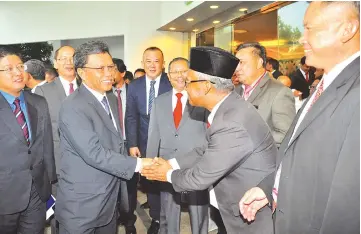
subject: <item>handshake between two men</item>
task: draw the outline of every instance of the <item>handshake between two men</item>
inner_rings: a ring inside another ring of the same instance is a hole
[[[154,158],[142,158],[142,167],[140,172],[142,176],[146,177],[149,180],[155,180],[160,181],[167,182],[167,173],[168,171],[173,169],[169,162],[163,159],[163,158],[156,157]]]

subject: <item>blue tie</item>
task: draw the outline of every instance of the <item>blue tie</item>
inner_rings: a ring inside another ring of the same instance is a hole
[[[105,110],[109,116],[110,118],[111,119],[112,119],[110,110],[108,102],[105,96],[104,96],[101,102],[103,105],[105,109]]]
[[[155,90],[154,86],[156,82],[157,81],[151,81],[150,84],[151,85],[149,93],[148,111],[148,114],[150,114],[152,108],[152,104],[155,98]]]

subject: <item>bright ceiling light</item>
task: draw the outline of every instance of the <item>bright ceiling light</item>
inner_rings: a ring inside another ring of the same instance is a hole
[[[195,29],[191,31],[195,32],[198,32],[200,30],[198,29]]]
[[[239,11],[243,12],[249,10],[246,8],[240,8]]]
[[[192,18],[187,18],[186,20],[190,22],[195,20]]]
[[[218,20],[213,21],[214,24],[217,24],[221,22]]]
[[[216,5],[211,5],[210,8],[212,9],[216,9],[220,6]]]
[[[176,28],[172,27],[168,28],[171,30],[176,30]]]

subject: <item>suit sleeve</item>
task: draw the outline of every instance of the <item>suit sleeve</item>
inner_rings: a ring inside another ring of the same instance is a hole
[[[108,149],[104,148],[100,142],[99,135],[94,131],[93,122],[89,117],[85,115],[81,108],[75,108],[63,105],[60,111],[59,122],[59,129],[64,141],[67,141],[69,145],[71,145],[76,154],[80,156],[88,165],[121,178],[129,180],[133,176],[137,162],[136,158],[127,156]]]
[[[34,92],[36,94],[42,96],[44,96],[44,93],[42,88],[40,87],[42,86],[37,86]]]
[[[320,233],[324,234],[333,233],[360,233],[360,152],[360,105],[359,102],[353,115],[340,151],[338,159],[333,176],[330,192],[327,198],[327,204],[321,228]]]
[[[139,113],[137,107],[136,98],[134,95],[136,92],[135,88],[134,90],[134,85],[130,84],[128,87],[127,94],[127,100],[126,115],[125,122],[126,130],[126,134],[129,148],[130,147],[139,147],[138,142],[139,122]]]
[[[46,102],[44,98],[44,110],[45,114],[44,123],[44,142],[43,146],[44,158],[45,167],[48,174],[49,179],[51,182],[55,182],[57,180],[54,153],[53,135],[51,122],[50,115],[47,102]]]
[[[225,127],[214,130],[207,148],[204,153],[202,158],[192,167],[188,169],[174,170],[171,176],[171,180],[175,191],[204,190],[208,188],[234,168],[242,159],[249,156],[252,152],[253,144],[248,133],[237,124],[233,123],[233,124],[230,123]],[[200,151],[194,151],[194,157],[199,157]]]
[[[150,116],[150,120],[148,134],[148,141],[147,145],[146,156],[147,158],[151,158],[158,157],[159,148],[160,144],[160,135],[158,123],[157,118],[157,112],[159,111],[157,107],[157,99],[155,99],[155,100],[152,107],[152,111]]]
[[[290,89],[284,86],[274,99],[272,106],[272,126],[273,124],[272,135],[276,143],[277,147],[279,147],[283,140],[296,115],[295,104],[295,100],[292,93]]]

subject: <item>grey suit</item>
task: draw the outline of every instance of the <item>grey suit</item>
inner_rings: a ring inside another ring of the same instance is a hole
[[[0,94],[0,178],[0,233],[14,233],[12,232],[7,232],[6,225],[4,229],[4,224],[10,215],[17,220],[11,223],[18,223],[20,218],[15,215],[28,213],[31,217],[27,220],[20,220],[20,226],[29,225],[31,226],[24,229],[19,228],[16,230],[27,233],[38,233],[38,230],[44,229],[45,219],[45,202],[49,199],[51,191],[51,186],[50,181],[56,181],[55,165],[53,151],[51,128],[50,118],[47,104],[44,98],[24,90],[24,97],[30,124],[28,123],[31,133],[31,141],[28,147],[22,131],[9,104],[4,97]],[[30,220],[38,220],[31,225]],[[33,199],[38,200],[34,205]],[[41,213],[36,211],[42,211]],[[31,206],[36,205],[36,207]]]
[[[155,99],[152,109],[149,128],[147,149],[146,156],[152,158],[158,156],[168,159],[180,157],[192,150],[193,148],[201,146],[205,144],[206,121],[207,109],[191,106],[188,102],[185,108],[178,129],[175,128],[173,116],[172,101],[173,90],[161,95]],[[161,204],[160,227],[160,233],[174,234],[179,233],[181,208],[180,205],[180,198],[181,194],[175,192],[170,184],[164,182],[161,186]],[[191,220],[192,233],[195,234],[201,233],[208,234],[208,190],[203,191],[189,192],[189,209]]]
[[[197,148],[183,157],[178,157],[177,160],[181,168],[190,168],[173,171],[171,179],[175,191],[196,190],[208,189],[213,184],[218,202],[219,209],[228,233],[244,233],[255,234],[272,233],[272,226],[271,209],[267,206],[260,210],[255,221],[250,224],[240,217],[239,208],[239,201],[245,192],[251,188],[257,186],[264,178],[275,170],[277,150],[272,136],[268,127],[256,110],[250,103],[245,101],[238,95],[233,91],[223,102],[216,113],[211,126],[207,131],[206,136],[208,143],[205,147]]]
[[[343,233],[347,234],[360,233],[360,117],[360,61],[359,57],[346,67],[322,94],[305,116],[291,141],[291,137],[296,124],[305,106],[299,111],[280,148],[277,160],[277,166],[282,162],[282,167],[278,193],[278,202],[275,221],[275,233],[280,234],[294,233],[311,234],[317,233],[324,234],[338,234]],[[274,183],[274,174],[264,180],[265,184],[262,188],[268,191],[267,184],[269,179]],[[268,199],[272,199],[271,193],[267,193]]]
[[[250,95],[247,101],[253,104],[270,128],[275,141],[277,146],[279,146],[284,138],[296,114],[294,97],[290,89],[274,79],[272,79],[266,74]],[[240,95],[243,96],[243,90],[240,84]]]
[[[83,84],[75,92],[64,101],[60,111],[59,120],[60,142],[60,146],[62,157],[60,161],[60,175],[59,179],[57,203],[55,214],[58,221],[70,234],[83,233],[88,233],[90,231],[109,224],[114,218],[114,216],[120,183],[120,178],[129,179],[133,176],[136,165],[136,159],[120,153],[124,151],[124,143],[121,136],[114,126],[102,105],[90,92]],[[113,114],[113,118],[117,119],[116,100],[114,95],[108,95],[109,104]],[[117,126],[119,130],[119,122]]]

